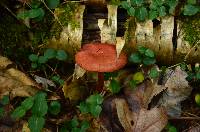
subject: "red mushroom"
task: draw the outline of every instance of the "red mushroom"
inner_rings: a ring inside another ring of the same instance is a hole
[[[98,78],[97,91],[102,91],[104,84],[104,77],[103,72],[112,72],[117,70],[123,67],[127,62],[127,58],[125,54],[125,53],[122,52],[117,59],[117,56],[116,49],[115,45],[107,44],[96,43],[94,44],[85,44],[82,48],[75,56],[75,60],[78,65],[84,69],[88,71],[91,71],[98,72]]]

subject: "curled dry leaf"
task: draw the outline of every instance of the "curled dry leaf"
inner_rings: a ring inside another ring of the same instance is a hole
[[[17,96],[22,96],[22,97],[34,95],[38,90],[39,86],[31,79],[25,74],[22,72],[18,70],[13,68],[8,68],[10,69],[0,69],[0,97],[1,99],[3,95],[6,95],[10,94],[10,97],[13,98]],[[0,68],[6,68],[7,64],[8,65],[13,63],[8,59],[4,57],[0,57],[1,62],[0,63]],[[3,63],[4,62],[6,63]]]
[[[190,94],[192,90],[192,89],[189,85],[187,79],[186,81],[187,73],[185,71],[181,70],[181,68],[177,66],[173,73],[170,70],[166,73],[167,75],[169,71],[171,73],[168,75],[168,79],[164,85],[167,89],[160,100],[159,101],[158,105],[160,105],[166,108],[170,116],[180,116],[181,112],[181,104],[180,106],[181,101],[185,100]]]
[[[75,64],[75,67],[73,75],[73,80],[77,79],[81,77],[85,74],[86,70],[85,70],[79,66],[80,65]]]
[[[66,82],[66,80],[62,89],[64,93],[64,96],[67,98],[69,98],[69,100],[75,103],[81,99],[83,99],[87,93],[87,90],[85,86],[84,87],[84,82],[83,82],[80,80],[75,80],[71,82]]]
[[[56,86],[53,81],[50,80],[36,75],[34,75],[35,81],[40,84],[42,84],[42,85],[44,88],[48,88],[48,86],[55,87],[56,87]]]
[[[0,70],[3,69],[5,69],[9,64],[13,64],[12,63],[8,58],[1,56],[0,57]]]
[[[126,132],[159,132],[164,128],[167,123],[167,116],[165,110],[162,108],[154,108],[150,110],[145,109],[141,108],[139,112],[130,111],[130,110],[125,100],[121,99],[117,99],[113,101],[115,102],[117,113],[119,120],[121,123],[123,127]]]

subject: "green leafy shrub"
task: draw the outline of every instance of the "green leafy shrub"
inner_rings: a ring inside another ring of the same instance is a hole
[[[138,51],[134,53],[131,54],[129,58],[129,61],[135,63],[139,64],[150,65],[155,64],[156,61],[154,52],[152,50],[142,46],[139,46],[138,49]]]
[[[99,117],[100,114],[102,110],[101,105],[103,102],[103,98],[102,96],[98,94],[93,94],[95,95],[90,95],[86,100],[85,102],[81,102],[78,107],[81,112],[82,113],[84,114],[89,113],[95,117]]]
[[[45,115],[46,115],[48,111],[48,107],[47,100],[46,98],[47,94],[43,92],[38,92],[37,94],[32,97],[30,97],[26,98],[22,103],[21,101],[21,105],[16,108],[11,114],[11,117],[14,119],[19,119],[25,116],[28,111],[31,110],[31,117],[29,117],[28,121],[28,125],[31,131],[32,132],[37,132],[41,131],[44,126],[45,122]],[[49,108],[49,112],[54,115],[57,115],[60,111],[60,103],[57,101],[52,101],[50,104]]]
[[[33,54],[29,55],[29,60],[32,62],[31,65],[32,68],[35,69],[42,66],[42,65],[46,63],[50,60],[52,59],[56,59],[60,61],[65,61],[68,57],[67,53],[63,50],[47,49],[46,51],[45,49],[44,55],[38,56],[40,55]]]

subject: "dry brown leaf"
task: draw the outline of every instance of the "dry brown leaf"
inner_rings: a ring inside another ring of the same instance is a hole
[[[80,65],[75,64],[75,67],[73,75],[73,80],[77,79],[81,77],[85,74],[86,70],[85,70],[79,66]]]
[[[8,76],[17,81],[21,82],[25,85],[28,85],[38,87],[38,85],[31,79],[25,74],[22,72],[16,69],[12,68],[11,68],[7,70],[6,69],[5,74],[8,74]]]
[[[0,70],[3,69],[5,69],[9,64],[13,64],[12,63],[8,58],[1,56],[0,57]]]
[[[159,101],[158,105],[160,105],[166,108],[169,115],[172,116],[180,116],[181,112],[181,104],[180,106],[181,101],[185,100],[190,94],[192,90],[192,89],[189,85],[187,79],[186,81],[187,73],[185,71],[181,70],[181,68],[177,66],[174,72],[169,71],[171,74],[167,77],[169,77],[165,84],[165,87],[167,87],[167,89],[160,100]]]
[[[65,97],[70,99],[71,100],[69,101],[76,102],[81,99],[83,99],[87,92],[87,90],[85,86],[83,85],[84,83],[79,80],[75,80],[71,82],[67,82],[65,81],[64,85],[62,89],[62,90],[64,93],[64,95]]]
[[[7,64],[8,65],[13,63],[8,59],[0,56],[0,90],[0,97],[1,99],[3,95],[7,95],[10,94],[10,97],[13,98],[17,96],[21,96],[22,97],[34,95],[38,90],[39,86],[30,78],[25,74],[22,72],[18,70],[13,68],[5,69],[1,69],[2,68],[6,68]]]
[[[164,128],[167,123],[167,116],[165,111],[161,108],[154,108],[150,110],[142,109],[137,113],[129,110],[129,108],[125,100],[121,99],[115,99],[114,101],[116,105],[117,114],[120,122],[126,132],[159,132]]]
[[[47,90],[48,86],[55,87],[56,87],[56,86],[53,81],[50,80],[36,75],[34,75],[35,80],[38,84],[42,84],[43,88],[46,88]]]

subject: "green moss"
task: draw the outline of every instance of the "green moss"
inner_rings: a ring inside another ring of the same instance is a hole
[[[195,45],[200,39],[200,19],[197,18],[200,18],[200,14],[198,14],[196,15],[191,17],[187,17],[181,18],[182,23],[183,21],[182,28],[182,29],[184,33],[184,40],[188,42],[191,46]]]
[[[69,3],[59,6],[61,7],[56,8],[55,13],[55,14],[58,18],[58,22],[57,20],[56,22],[53,26],[51,30],[51,37],[53,37],[53,36],[57,38],[57,40],[60,36],[60,34],[62,30],[62,26],[68,26],[66,25],[71,24],[72,28],[75,28],[80,26],[78,22],[76,20],[75,12],[77,11],[79,4],[72,2],[67,2]],[[61,26],[60,24],[61,22]]]

